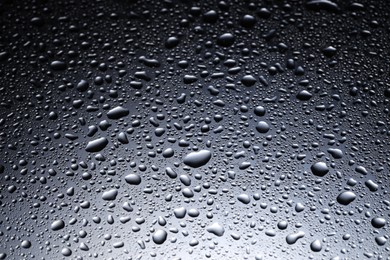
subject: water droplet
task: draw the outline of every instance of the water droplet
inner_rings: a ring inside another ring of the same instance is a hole
[[[110,119],[119,119],[128,115],[129,114],[129,110],[120,106],[118,106],[108,111],[107,116]]]
[[[376,217],[372,219],[371,222],[372,226],[376,228],[381,228],[385,226],[386,222],[387,221],[383,218],[379,217]]]
[[[51,225],[51,229],[54,231],[57,231],[63,229],[65,226],[65,224],[63,220],[58,220],[54,221]]]
[[[105,200],[109,201],[114,200],[116,199],[118,192],[116,189],[112,189],[108,191],[107,191],[102,194],[102,199]]]
[[[125,176],[125,180],[128,184],[135,185],[139,185],[141,182],[141,177],[137,174],[129,174]]]
[[[322,249],[322,245],[320,240],[317,239],[313,241],[310,245],[311,250],[314,252],[320,252]]]
[[[63,256],[71,256],[72,254],[72,250],[69,248],[66,247],[62,249],[61,252]]]
[[[89,142],[88,143],[85,149],[88,152],[95,153],[93,152],[98,152],[102,150],[107,146],[108,142],[107,138],[103,137],[101,137],[97,139]]]
[[[158,230],[153,234],[152,238],[154,242],[154,243],[158,244],[162,244],[166,241],[167,237],[167,232],[164,230],[158,229],[160,230]]]
[[[194,168],[198,168],[208,163],[211,158],[211,152],[207,150],[202,150],[200,151],[191,153],[184,157],[183,163],[189,166]]]
[[[317,176],[322,177],[326,175],[329,171],[329,169],[325,162],[316,162],[311,166],[311,170],[314,175]]]
[[[225,229],[217,222],[216,222],[211,225],[207,227],[207,231],[215,235],[220,237],[224,235]]]
[[[296,243],[298,239],[303,238],[305,235],[306,234],[302,231],[298,231],[297,233],[289,234],[286,238],[286,242],[291,245],[291,244],[295,244]]]
[[[223,47],[229,47],[234,44],[235,38],[231,33],[224,33],[218,37],[217,44]]]
[[[21,246],[26,249],[30,248],[32,244],[31,243],[29,240],[24,240],[21,242]]]
[[[337,198],[337,200],[340,204],[344,205],[348,205],[355,200],[356,196],[356,194],[350,191],[346,191],[341,193],[340,193]]]
[[[256,130],[260,133],[267,133],[270,129],[270,128],[269,124],[264,121],[260,121],[256,126]]]

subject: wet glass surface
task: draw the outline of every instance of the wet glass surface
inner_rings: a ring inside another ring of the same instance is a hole
[[[0,1],[0,259],[357,259],[390,259],[388,223],[390,211],[389,180],[390,150],[389,1],[338,1],[320,0],[298,1],[47,1]]]

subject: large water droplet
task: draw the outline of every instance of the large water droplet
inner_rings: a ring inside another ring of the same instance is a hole
[[[340,204],[345,205],[347,205],[354,201],[356,197],[356,194],[350,191],[346,191],[341,193],[340,193],[337,198],[337,200]]]
[[[211,152],[207,150],[202,150],[200,151],[191,153],[184,157],[183,163],[191,167],[196,168],[200,167],[208,163],[211,158]]]

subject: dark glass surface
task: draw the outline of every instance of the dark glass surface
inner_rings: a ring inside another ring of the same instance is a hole
[[[390,213],[389,178],[390,150],[389,1],[339,1],[331,0],[289,1],[89,1],[0,1],[0,259],[334,259],[390,259],[388,219]]]

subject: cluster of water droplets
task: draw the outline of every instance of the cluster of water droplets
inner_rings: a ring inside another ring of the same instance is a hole
[[[194,3],[166,0],[129,2],[125,1],[68,1],[19,3],[15,1],[1,3],[0,68],[1,107],[0,112],[0,259],[224,259],[384,259],[390,255],[388,224],[390,209],[389,187],[390,141],[390,86],[387,61],[389,4],[381,1],[345,3],[323,0],[287,3],[267,1],[204,1]]]

